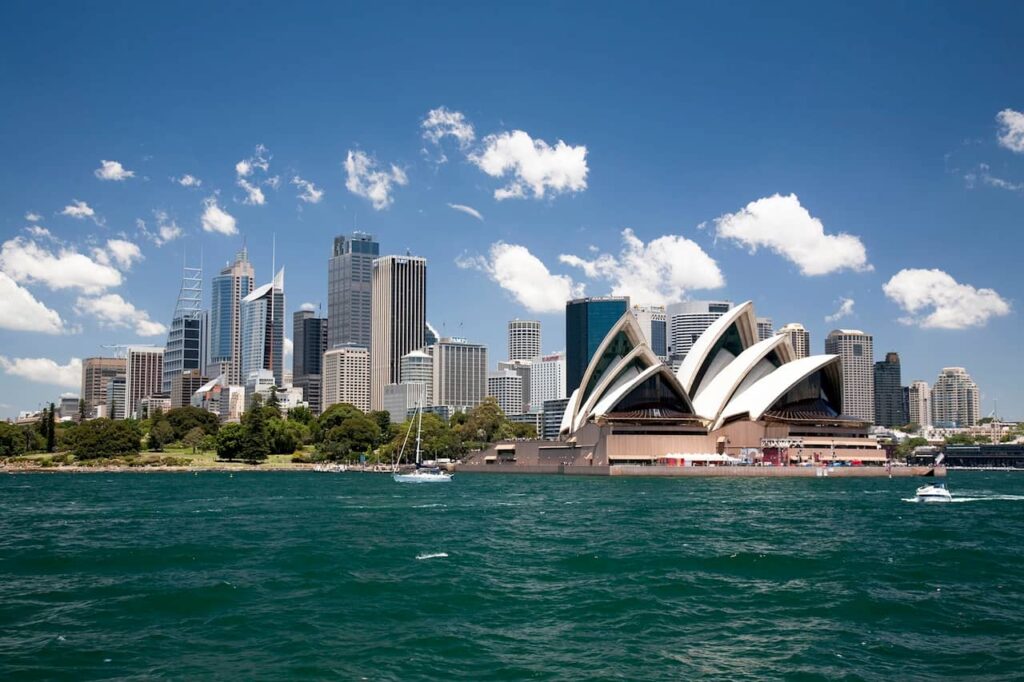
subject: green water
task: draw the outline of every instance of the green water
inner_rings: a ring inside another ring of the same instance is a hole
[[[450,485],[400,485],[383,476],[362,474],[121,474],[0,476],[0,679],[465,679],[928,679],[1020,679],[1024,672],[1024,474],[955,472],[948,484],[968,502],[928,506],[904,501],[922,481],[910,479],[669,480],[461,475]]]

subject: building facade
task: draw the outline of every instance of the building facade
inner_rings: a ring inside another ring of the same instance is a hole
[[[508,360],[531,360],[541,354],[541,322],[534,320],[521,320],[517,319],[508,322]]]
[[[414,350],[403,356],[400,361],[399,384],[418,384],[424,386],[422,394],[419,398],[424,406],[433,406],[433,358],[429,353],[419,350]]]
[[[383,409],[383,387],[388,384],[399,383],[400,362],[403,355],[423,347],[426,324],[426,259],[412,256],[384,256],[373,261],[372,274],[372,310],[370,402],[372,409]]]
[[[634,305],[632,310],[652,350],[661,358],[667,358],[668,353],[667,332],[667,318],[665,306],[644,306]]]
[[[397,384],[389,384],[385,386],[383,401],[384,405],[383,410],[388,412],[392,423],[397,424],[404,423],[419,406],[429,407],[425,396],[427,384],[416,382]]]
[[[117,420],[127,418],[126,381],[126,375],[121,374],[112,377],[108,380],[105,392],[106,401],[104,413],[106,417]]]
[[[179,373],[172,379],[169,394],[171,409],[178,408],[191,405],[193,395],[208,382],[208,378],[202,375],[201,369],[187,369]]]
[[[898,353],[890,352],[886,354],[885,359],[874,364],[874,384],[875,424],[883,426],[893,428],[905,425],[909,422],[902,383],[900,360]]]
[[[506,371],[511,371],[521,378],[521,390],[522,404],[515,411],[505,414],[524,414],[533,412],[531,405],[532,377],[532,372],[534,363],[528,360],[511,360],[497,362],[497,369],[499,373]]]
[[[775,332],[772,318],[762,317],[758,317],[756,321],[757,323],[758,340],[764,340],[773,336]]]
[[[464,339],[444,336],[438,343],[431,347],[431,353],[433,360],[433,405],[443,405],[451,407],[455,411],[464,411],[481,403],[487,394],[488,359],[486,346],[469,342]]]
[[[370,348],[371,344],[372,312],[372,289],[373,261],[380,256],[379,244],[371,234],[355,232],[350,235],[339,235],[334,239],[332,255],[328,264],[328,348],[348,344]]]
[[[168,334],[164,357],[163,392],[171,394],[173,380],[187,370],[198,370],[201,375],[205,371],[208,361],[209,340],[208,335],[208,315],[202,308],[202,269],[184,267],[182,282]]]
[[[939,428],[962,428],[975,426],[980,418],[980,393],[977,385],[963,367],[948,367],[943,368],[931,389],[931,406],[932,426]]]
[[[579,386],[591,358],[609,330],[629,308],[629,297],[591,297],[568,301],[565,308],[566,320],[566,389],[569,394]]]
[[[809,333],[801,323],[788,323],[779,330],[778,334],[785,334],[788,338],[794,350],[796,359],[801,359],[809,356],[811,347],[810,337]]]
[[[529,401],[531,412],[543,412],[546,402],[566,398],[566,362],[564,353],[553,353],[540,356],[531,366],[530,396]]]
[[[365,412],[371,410],[370,397],[370,351],[364,347],[351,345],[330,349],[324,353],[321,397],[324,412],[334,404],[348,403]]]
[[[322,409],[321,396],[322,368],[323,354],[327,351],[328,328],[328,319],[316,316],[312,310],[299,310],[293,314],[293,352],[292,383],[294,387],[302,389],[304,399],[314,414],[320,414]]]
[[[694,300],[670,304],[666,310],[668,329],[668,353],[673,365],[678,365],[684,359],[695,341],[710,325],[733,307],[733,303],[729,301]]]
[[[511,369],[501,369],[499,364],[499,370],[489,375],[487,379],[487,395],[495,398],[505,415],[517,415],[524,414],[523,405],[523,382],[521,376],[515,371]]]
[[[89,357],[83,361],[81,395],[86,404],[86,416],[93,416],[97,407],[107,404],[107,387],[110,380],[117,376],[123,376],[126,371],[126,360],[122,358]]]
[[[825,341],[825,353],[840,356],[843,376],[843,414],[871,423],[875,422],[874,384],[873,337],[859,330],[839,329],[831,331]]]
[[[219,275],[212,279],[211,288],[211,305],[209,319],[209,362],[217,366],[206,370],[208,376],[217,376],[222,373],[226,374],[229,384],[241,384],[242,331],[241,320],[241,301],[252,292],[254,285],[254,269],[248,258],[247,250],[244,246],[236,255],[235,261],[221,270]]]
[[[271,372],[278,387],[284,386],[283,364],[285,304],[284,283],[284,269],[282,268],[271,282],[256,289],[243,299],[241,305],[242,342],[241,371],[247,383],[251,374],[260,370],[267,370]]]
[[[162,392],[163,380],[163,362],[164,348],[149,346],[128,346],[127,351],[125,381],[125,399],[126,403],[125,416],[132,418],[140,418],[139,410],[142,399]]]
[[[915,380],[908,386],[908,418],[910,423],[916,424],[923,429],[926,430],[932,426],[930,405],[931,401],[930,390],[928,383],[920,380]]]

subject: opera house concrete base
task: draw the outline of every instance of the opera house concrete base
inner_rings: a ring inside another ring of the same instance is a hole
[[[906,466],[893,467],[890,471],[887,467],[873,466],[695,466],[624,465],[602,466],[499,464],[484,464],[470,462],[457,465],[455,469],[458,473],[483,474],[510,474],[586,476],[665,477],[727,477],[800,478],[901,478],[927,476],[946,477],[946,467]]]

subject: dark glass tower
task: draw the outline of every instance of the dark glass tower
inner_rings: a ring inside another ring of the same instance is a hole
[[[348,236],[339,236],[334,239],[333,252],[328,264],[328,349],[350,344],[369,348],[371,343],[371,307],[373,262],[380,254],[379,244],[371,234],[355,232]]]
[[[886,354],[885,360],[874,363],[874,381],[875,421],[877,425],[889,427],[897,427],[909,422],[903,388],[901,384],[901,371],[899,355],[893,351]]]
[[[629,308],[629,297],[595,297],[572,300],[566,303],[566,390],[568,395],[578,388],[588,365],[601,342],[611,328]]]
[[[293,315],[293,385],[303,389],[303,396],[314,414],[318,414],[322,411],[321,386],[323,354],[327,350],[328,320],[317,316],[311,310],[300,310]]]

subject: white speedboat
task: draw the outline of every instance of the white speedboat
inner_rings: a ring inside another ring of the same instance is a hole
[[[422,406],[418,404],[415,464],[416,468],[410,471],[400,471],[399,467],[409,435],[408,430],[393,470],[393,480],[402,483],[438,483],[451,482],[453,474],[443,471],[438,467],[425,467],[421,465],[421,448]]]
[[[916,492],[916,499],[920,502],[952,502],[952,495],[946,488],[944,484],[932,484],[918,488]]]

